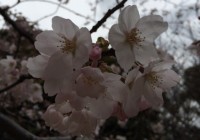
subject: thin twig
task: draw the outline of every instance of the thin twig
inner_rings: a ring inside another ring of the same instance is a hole
[[[34,44],[34,39],[32,35],[30,33],[26,31],[21,27],[17,24],[16,23],[15,21],[11,19],[9,15],[8,15],[6,11],[8,10],[6,10],[1,7],[0,8],[0,13],[3,17],[5,21],[11,25],[12,25],[13,28],[22,36],[26,38],[30,41],[31,44]]]
[[[101,20],[98,21],[96,25],[94,25],[90,31],[90,33],[96,32],[101,25],[105,22],[106,22],[106,21],[114,12],[123,7],[125,3],[127,0],[122,0],[121,2],[111,9],[109,9],[106,13],[101,19]]]
[[[20,77],[20,78],[12,84],[0,90],[0,94],[13,88],[27,79],[31,79],[33,78],[29,75],[23,75],[21,76]]]
[[[88,16],[86,16],[77,12],[66,7],[67,6],[60,5],[60,9],[61,8],[69,12],[73,13],[73,14],[82,18],[87,19],[93,22],[97,22],[96,21]],[[21,0],[20,3],[20,4],[26,2],[43,2],[46,3],[44,2],[54,5],[58,5],[59,3],[53,1],[47,0]],[[14,7],[9,7],[12,8]]]
[[[11,119],[4,115],[5,114],[0,113],[0,130],[6,132],[15,139],[20,140],[71,140],[71,138],[69,137],[40,137],[36,136],[25,129],[19,125]]]
[[[61,1],[53,12],[40,18],[33,22],[33,25],[38,23],[39,21],[44,20],[44,19],[54,15],[57,13],[62,3]]]

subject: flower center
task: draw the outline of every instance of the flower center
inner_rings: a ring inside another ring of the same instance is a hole
[[[63,53],[68,53],[66,54],[71,53],[74,55],[75,55],[76,45],[75,39],[74,39],[71,41],[65,37],[63,36],[60,37],[64,40],[60,40],[61,45],[60,48],[61,46],[60,50],[61,49]]]
[[[156,74],[155,72],[150,72],[152,73],[149,73],[145,75],[145,79],[153,86],[156,86],[154,85],[158,82],[159,78]]]
[[[141,31],[140,33],[139,29],[135,28],[133,28],[130,33],[127,34],[127,40],[130,44],[134,44],[138,45],[140,42],[144,41],[145,37],[141,37]]]
[[[98,81],[89,76],[85,77],[87,76],[83,76],[83,79],[86,84],[91,85],[95,85],[99,82]]]

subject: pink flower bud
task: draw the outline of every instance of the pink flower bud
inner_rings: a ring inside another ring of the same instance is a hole
[[[89,58],[94,61],[97,61],[101,59],[101,57],[102,49],[97,45],[93,46],[93,47],[89,55]]]

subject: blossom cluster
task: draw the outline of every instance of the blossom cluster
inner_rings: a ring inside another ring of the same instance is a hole
[[[113,25],[110,30],[108,38],[111,46],[115,51],[115,55],[120,68],[117,73],[113,66],[109,66],[102,58],[102,53],[105,51],[103,47],[97,43],[92,43],[91,34],[87,28],[78,28],[71,20],[62,18],[57,16],[52,18],[52,26],[53,30],[45,31],[39,34],[36,38],[35,47],[39,51],[40,55],[29,59],[27,65],[29,73],[34,77],[44,79],[44,91],[50,96],[55,96],[55,103],[49,106],[43,117],[47,125],[63,134],[78,135],[82,135],[89,136],[93,134],[99,122],[108,118],[114,116],[123,121],[131,117],[136,116],[139,112],[148,108],[159,108],[163,103],[162,92],[167,90],[176,85],[180,78],[174,71],[170,69],[174,62],[173,60],[160,57],[157,52],[154,41],[162,33],[167,30],[168,25],[161,16],[155,15],[145,16],[140,18],[137,7],[135,5],[125,7],[121,12],[118,19],[118,24]]]
[[[8,86],[12,84],[17,81],[18,78],[19,80],[20,75],[26,75],[28,74],[28,70],[26,66],[27,65],[27,61],[26,60],[22,60],[19,65],[16,59],[15,59],[11,56],[7,56],[7,58],[3,59],[0,60],[0,76],[1,74],[0,81],[0,88],[3,89]],[[9,90],[4,92],[7,96],[7,94],[11,94],[14,99],[19,103],[20,103],[23,101],[27,100],[34,103],[43,101],[42,92],[42,88],[40,84],[36,83],[31,79],[27,79],[26,81],[15,87]]]

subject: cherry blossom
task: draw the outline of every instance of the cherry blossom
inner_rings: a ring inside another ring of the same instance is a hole
[[[135,77],[133,78],[129,85],[131,90],[131,94],[129,94],[126,106],[125,107],[125,112],[129,117],[137,115],[139,108],[141,104],[141,98],[145,104],[142,105],[146,104],[143,108],[142,106],[142,110],[146,108],[145,106],[152,106],[153,108],[157,108],[161,106],[163,102],[162,92],[165,91],[174,86],[180,81],[180,77],[172,70],[168,69],[174,64],[174,61],[154,61],[156,62],[151,62],[148,66],[144,68],[144,73],[143,73],[138,76],[132,76],[133,74],[130,74],[130,78],[127,79],[131,79],[131,77]],[[134,69],[130,72],[136,74],[138,73],[137,69]]]
[[[69,134],[74,136],[75,135],[79,135],[90,136],[95,131],[97,124],[98,120],[92,115],[88,109],[83,109],[79,111],[74,110],[73,107],[71,107],[70,103],[67,102],[63,102],[59,104],[54,104],[49,106],[46,112],[44,113],[43,118],[48,126],[49,126],[53,129],[58,131],[63,134],[67,135]]]
[[[42,54],[38,56],[29,60],[27,65],[29,69],[29,71],[34,77],[41,78],[45,80],[44,87],[45,92],[52,96],[59,92],[63,92],[68,90],[72,90],[74,78],[75,75],[74,71],[78,71],[89,59],[89,53],[92,46],[91,36],[87,28],[78,28],[71,20],[62,18],[57,16],[52,19],[52,25],[53,31],[45,31],[39,34],[36,38],[35,46],[38,51]]]
[[[125,102],[125,99],[128,94],[129,91],[127,87],[121,80],[121,76],[116,74],[106,72],[102,73],[99,68],[85,67],[81,69],[82,74],[81,72],[80,76],[77,78],[76,82],[76,86],[77,94],[82,97],[88,97],[86,103],[87,101],[87,105],[90,109],[94,116],[100,119],[106,119],[111,116],[115,111],[116,113],[115,109],[117,104],[122,104],[122,106]]]
[[[115,53],[119,64],[126,72],[133,66],[135,61],[138,61],[144,65],[148,65],[149,62],[158,58],[156,51],[156,50],[154,46],[154,40],[163,32],[167,29],[168,25],[167,23],[163,21],[162,17],[157,15],[143,16],[145,17],[140,18],[139,13],[137,8],[134,4],[133,6],[127,6],[120,14],[118,20],[118,24],[113,25],[110,30],[109,33],[109,39],[111,46],[115,49]]]

